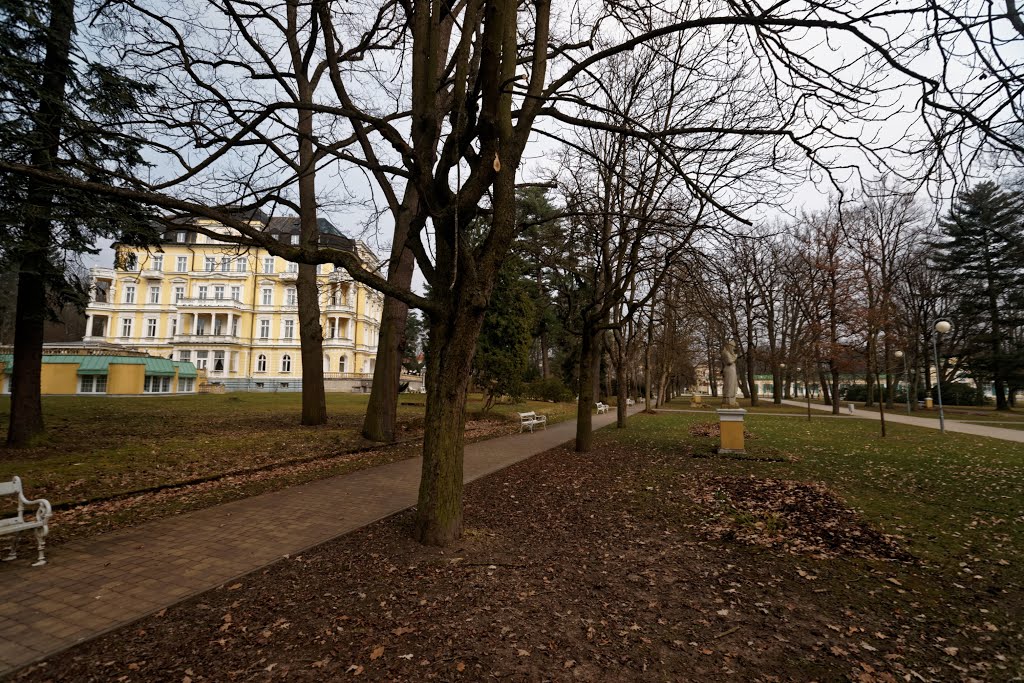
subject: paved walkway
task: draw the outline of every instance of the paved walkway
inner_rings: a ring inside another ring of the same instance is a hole
[[[290,554],[295,554],[415,505],[422,459],[415,458],[284,489],[54,547],[47,553],[49,564],[38,569],[27,566],[34,553],[34,539],[22,538],[20,559],[0,568],[0,676],[260,568]],[[468,483],[575,438],[575,419],[535,433],[516,434],[466,446],[464,476]],[[595,429],[615,422],[614,412],[592,417]]]
[[[1004,440],[1024,443],[1024,430],[1018,430],[978,425],[947,418],[945,420],[945,429],[949,432],[955,432]],[[940,426],[938,418],[919,418],[886,411],[885,416],[886,423],[905,424],[938,430]],[[877,421],[881,418],[876,410],[869,410],[858,408],[853,416],[845,415],[847,419],[868,419]],[[831,412],[832,406],[812,402],[811,407],[817,410]],[[783,404],[800,407],[806,407],[806,402],[784,400]]]

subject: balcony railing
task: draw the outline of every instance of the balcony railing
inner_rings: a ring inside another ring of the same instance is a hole
[[[236,335],[224,334],[203,334],[188,333],[184,334],[177,334],[174,338],[175,343],[202,343],[207,344],[230,343],[241,343],[241,337]]]
[[[179,308],[233,308],[239,310],[248,310],[248,307],[239,300],[227,298],[205,298],[192,297],[178,299],[174,304]]]
[[[149,269],[145,269],[141,271],[141,277],[147,279],[164,279],[164,272],[161,270]]]

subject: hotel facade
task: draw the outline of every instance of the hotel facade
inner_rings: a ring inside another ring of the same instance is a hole
[[[301,362],[296,283],[298,266],[257,247],[241,247],[189,230],[189,223],[165,232],[158,248],[138,249],[117,245],[116,268],[91,268],[92,301],[87,309],[85,344],[99,343],[130,347],[157,357],[192,363],[213,385],[222,384],[225,390],[290,391],[301,390]],[[325,379],[330,390],[367,390],[373,374],[383,302],[382,295],[352,280],[344,270],[323,264],[318,271]],[[319,219],[321,244],[352,251],[371,267],[377,266],[376,258],[364,244],[344,236],[326,220]],[[299,223],[295,217],[268,217],[258,213],[247,219],[280,241],[298,245]],[[191,224],[225,235],[235,233],[225,226],[200,219]]]

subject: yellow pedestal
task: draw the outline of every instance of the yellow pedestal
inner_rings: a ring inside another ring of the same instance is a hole
[[[698,408],[703,407],[702,396],[697,394],[691,396],[690,407],[694,407]]]
[[[934,406],[933,399],[930,397],[926,397],[925,400],[925,409],[930,410],[932,410]]]
[[[745,453],[744,432],[744,416],[746,412],[744,409],[718,409],[720,421],[720,437],[721,441],[719,453]]]

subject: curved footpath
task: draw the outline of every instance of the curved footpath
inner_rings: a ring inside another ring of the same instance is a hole
[[[945,421],[945,429],[949,432],[955,432],[1004,440],[1024,443],[1024,430],[1018,430],[978,425],[952,420],[947,417]],[[887,423],[903,424],[934,429],[938,430],[940,426],[938,418],[918,418],[891,412],[885,412],[885,419]],[[857,409],[853,415],[840,415],[835,417],[844,417],[848,419],[865,419],[879,421],[881,416],[873,410]],[[811,407],[817,410],[831,413],[832,407],[827,405],[812,403]],[[806,402],[784,400],[783,403],[791,406],[806,407]]]
[[[20,560],[0,566],[0,676],[275,562],[413,506],[416,502],[422,460],[418,457],[292,487],[56,546],[46,553],[50,564],[37,568],[27,566],[36,544],[22,541]],[[539,430],[479,442],[465,446],[464,479],[468,483],[574,439],[577,421],[570,420]],[[617,417],[611,412],[592,418],[594,430],[612,424]],[[60,524],[59,512],[53,523]]]

